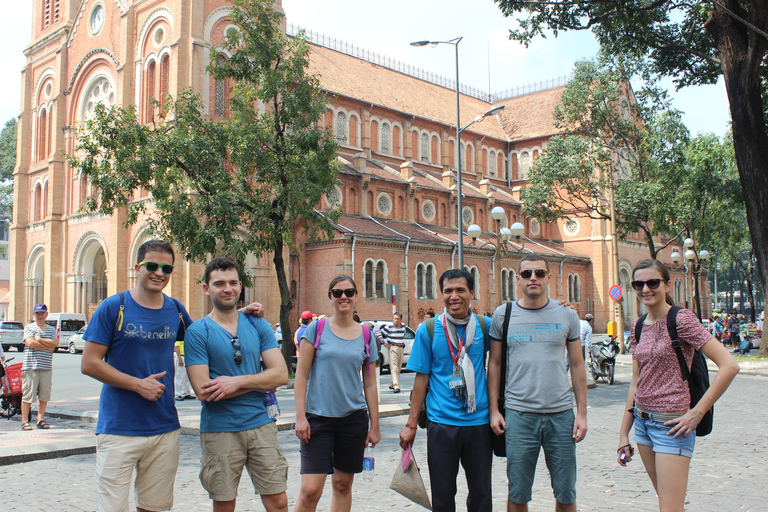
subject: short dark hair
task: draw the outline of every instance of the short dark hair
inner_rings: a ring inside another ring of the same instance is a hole
[[[219,271],[236,270],[239,278],[240,272],[239,265],[234,261],[229,258],[224,257],[220,257],[209,262],[206,266],[204,272],[204,284],[209,284],[210,275],[212,271]]]
[[[440,291],[443,292],[443,285],[444,281],[448,280],[464,278],[466,280],[469,290],[473,292],[475,284],[473,275],[469,272],[465,270],[461,269],[450,269],[442,274],[439,279],[439,283]]]
[[[430,318],[434,318],[435,316],[435,315],[434,311],[427,311],[426,313],[426,317]]]
[[[544,261],[547,273],[551,272],[550,271],[548,262],[543,254],[537,253],[530,253],[524,255],[519,262],[518,271],[520,271],[522,267],[522,263],[526,261]]]
[[[403,314],[399,312],[395,312],[393,315],[393,316],[397,316],[401,319],[403,318]]]
[[[139,247],[137,257],[137,264],[145,260],[145,256],[147,252],[164,252],[170,254],[172,257],[172,263],[175,263],[175,254],[171,244],[163,240],[150,240],[145,242]]]

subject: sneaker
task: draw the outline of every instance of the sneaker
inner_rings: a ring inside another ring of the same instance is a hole
[[[184,397],[182,396],[175,396],[175,400],[178,401],[183,401],[184,399]]]
[[[393,387],[393,392],[396,393],[400,393],[401,391],[402,390],[398,387],[394,388]]]

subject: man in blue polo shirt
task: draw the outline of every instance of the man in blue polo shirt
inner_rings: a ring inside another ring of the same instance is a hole
[[[440,276],[439,284],[445,306],[444,312],[435,317],[433,336],[431,340],[425,322],[418,329],[406,368],[416,372],[407,425],[400,431],[400,444],[404,449],[414,441],[419,413],[426,398],[427,408],[427,453],[434,512],[455,512],[456,480],[460,463],[464,467],[468,488],[467,510],[475,512],[490,512],[492,508],[491,481],[492,453],[492,440],[489,425],[489,411],[484,359],[485,353],[484,335],[477,316],[470,309],[474,293],[474,277],[464,270],[452,269]]]
[[[289,382],[287,369],[270,325],[262,318],[250,318],[237,311],[236,306],[242,289],[238,265],[229,258],[216,258],[205,267],[203,289],[213,305],[211,313],[190,327],[185,336],[186,365],[190,380],[202,405],[200,426],[202,453],[201,483],[213,501],[213,512],[234,511],[240,478],[245,465],[267,512],[287,512],[287,463],[278,446],[276,422],[269,416],[265,403],[265,393]]]

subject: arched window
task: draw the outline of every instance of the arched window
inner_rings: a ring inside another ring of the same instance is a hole
[[[496,177],[497,175],[497,162],[495,152],[491,151],[489,153],[489,173],[491,177]]]
[[[531,158],[530,153],[526,152],[522,152],[519,157],[519,178],[524,179],[529,171],[531,163]]]
[[[160,88],[161,102],[165,103],[169,93],[169,62],[170,56],[167,54],[162,57],[160,68]]]
[[[41,219],[42,189],[42,185],[38,183],[35,187],[33,209],[32,216],[33,222],[37,222]]]
[[[506,302],[516,300],[516,274],[514,270],[510,269],[502,269],[502,300]]]
[[[148,66],[145,73],[145,107],[144,111],[145,115],[144,123],[148,123],[153,120],[154,110],[153,100],[155,100],[155,87],[156,65],[156,61],[151,61]]]
[[[227,85],[226,80],[216,80],[214,86],[214,115],[218,117],[224,117],[226,113],[227,91]],[[226,55],[220,54],[217,59],[219,66],[222,66],[226,60]]]
[[[336,118],[336,139],[339,144],[346,144],[348,139],[347,134],[347,115],[343,112],[338,112]]]
[[[418,263],[416,269],[416,299],[435,299],[435,266],[431,263]]]
[[[381,124],[381,152],[384,154],[391,154],[390,136],[390,125],[385,122]]]
[[[383,298],[385,290],[385,278],[386,268],[384,260],[368,260],[365,264],[365,273],[364,284],[365,288],[364,293],[364,298]]]
[[[568,279],[568,298],[569,302],[580,302],[580,276],[577,274],[569,274]]]
[[[37,152],[37,161],[43,161],[47,156],[47,149],[48,117],[46,109],[39,114],[38,123]]]
[[[479,272],[476,266],[468,267],[470,266],[465,265],[464,270],[468,272],[473,276],[474,282],[474,293],[475,299],[479,299]]]
[[[421,135],[421,160],[424,162],[429,162],[429,135],[425,133]]]

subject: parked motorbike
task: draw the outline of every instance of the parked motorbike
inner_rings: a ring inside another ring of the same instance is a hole
[[[0,416],[10,419],[13,415],[21,413],[22,383],[21,375],[22,363],[12,364],[8,364],[15,358],[10,358],[5,361],[2,366],[3,374],[0,379],[2,381],[0,399]]]
[[[614,382],[615,366],[616,357],[619,351],[619,347],[615,337],[610,338],[593,342],[590,347],[588,366],[591,372],[593,380],[596,382],[601,378],[605,380],[609,385]]]

